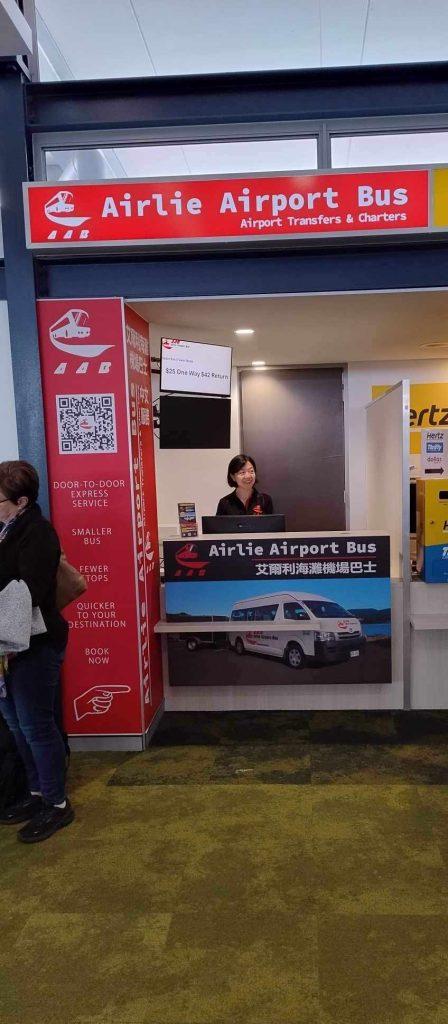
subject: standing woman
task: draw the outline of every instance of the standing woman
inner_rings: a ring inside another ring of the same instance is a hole
[[[227,477],[228,485],[235,488],[232,492],[220,499],[216,515],[265,515],[274,513],[272,499],[269,494],[258,491],[255,485],[257,481],[256,474],[256,465],[254,459],[246,454],[242,453],[232,458],[229,464]]]
[[[25,799],[7,809],[0,817],[0,824],[28,823],[18,833],[18,838],[27,844],[42,841],[73,821],[74,813],[65,793],[65,747],[57,721],[60,673],[68,637],[68,625],[56,608],[56,576],[61,553],[58,537],[52,526],[43,516],[37,503],[39,480],[36,470],[26,461],[0,462],[0,591],[13,580],[23,580],[30,591],[33,607],[39,606],[48,632],[31,638],[29,649],[10,658],[6,678],[6,696],[0,697],[0,711],[15,738],[19,753],[25,765],[29,794]]]

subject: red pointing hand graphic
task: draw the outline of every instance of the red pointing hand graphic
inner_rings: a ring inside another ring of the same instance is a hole
[[[76,720],[79,721],[89,715],[101,715],[107,713],[111,708],[114,698],[118,694],[129,693],[131,688],[127,685],[118,685],[120,684],[109,685],[105,684],[91,687],[74,700],[74,709]]]

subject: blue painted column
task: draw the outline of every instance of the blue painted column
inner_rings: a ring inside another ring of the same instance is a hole
[[[5,286],[8,311],[18,435],[19,457],[28,460],[36,467],[41,480],[40,502],[44,511],[48,512],[48,482],[36,311],[36,296],[32,253],[26,250],[22,193],[22,182],[28,179],[24,94],[24,73],[13,61],[0,66],[0,117],[1,133],[0,156],[0,196],[5,262]]]

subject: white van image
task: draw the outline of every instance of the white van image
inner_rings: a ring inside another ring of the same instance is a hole
[[[319,595],[302,592],[289,591],[254,597],[236,602],[233,606],[230,617],[231,622],[273,622],[272,630],[237,631],[229,633],[229,645],[239,654],[253,652],[281,658],[292,668],[298,669],[303,667],[308,659],[326,663],[332,663],[359,656],[365,645],[360,621],[335,601]],[[275,630],[276,625],[291,625],[291,630]]]

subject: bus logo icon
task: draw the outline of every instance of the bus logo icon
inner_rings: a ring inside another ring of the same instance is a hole
[[[108,344],[102,344],[83,343],[83,339],[89,339],[91,334],[91,328],[88,323],[89,319],[88,313],[84,310],[72,307],[49,328],[49,336],[52,343],[55,347],[65,353],[86,358],[93,358],[101,355],[108,349],[115,346]]]
[[[72,192],[65,190],[61,190],[54,195],[51,199],[47,201],[44,208],[47,219],[57,224],[69,227],[78,227],[91,218],[88,216],[77,216],[75,213],[75,207]]]
[[[206,566],[210,563],[201,560],[196,546],[190,543],[185,545],[175,553],[175,558],[179,567],[175,573],[176,577],[184,575],[191,577],[195,575],[204,576],[206,573]]]

